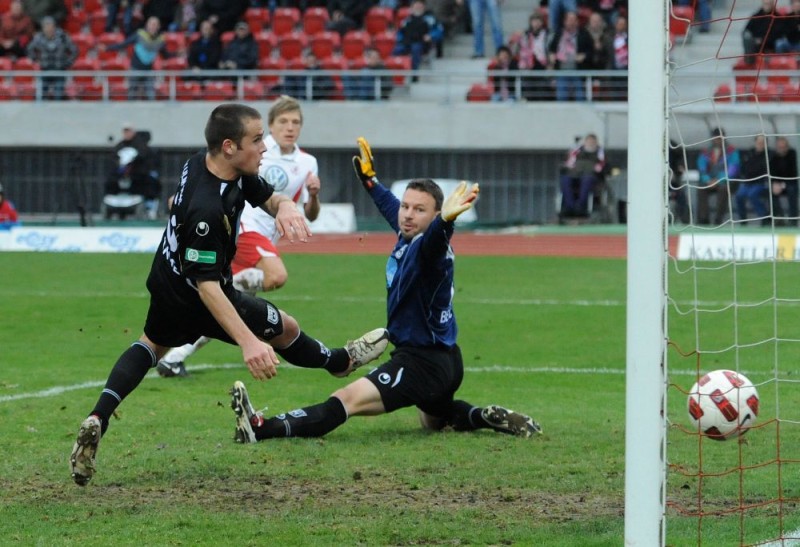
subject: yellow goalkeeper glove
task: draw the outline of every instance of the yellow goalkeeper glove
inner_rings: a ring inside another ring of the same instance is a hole
[[[477,199],[479,191],[479,186],[476,182],[468,190],[466,181],[461,181],[454,191],[445,199],[442,206],[441,215],[444,220],[450,222],[454,221],[458,216],[472,207],[475,200]]]
[[[372,189],[378,182],[374,166],[374,160],[369,143],[364,137],[360,137],[356,140],[359,147],[360,156],[354,156],[352,160],[355,171],[358,177],[361,181],[364,187],[368,190]]]

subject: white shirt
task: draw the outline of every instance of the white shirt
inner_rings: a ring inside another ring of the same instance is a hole
[[[303,151],[295,144],[294,150],[288,154],[282,155],[280,147],[271,135],[267,135],[265,141],[267,148],[263,155],[258,174],[274,187],[276,192],[287,196],[300,206],[302,212],[302,205],[310,198],[305,183],[309,172],[318,175],[318,165],[315,157]],[[275,245],[280,237],[273,217],[260,208],[254,208],[247,202],[240,220],[239,233],[254,231],[258,232],[271,240]]]

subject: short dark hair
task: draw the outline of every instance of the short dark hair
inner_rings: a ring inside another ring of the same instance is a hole
[[[262,119],[259,111],[249,106],[236,103],[227,103],[218,106],[212,111],[207,122],[204,133],[208,149],[212,154],[220,151],[224,140],[229,139],[239,145],[245,133],[245,126],[244,121],[250,119]]]
[[[444,196],[442,190],[432,179],[422,178],[418,178],[410,181],[405,189],[412,189],[430,194],[435,199],[435,210],[440,212],[444,200]]]

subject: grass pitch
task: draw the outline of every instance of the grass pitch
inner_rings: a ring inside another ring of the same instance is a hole
[[[192,375],[185,379],[160,379],[153,372],[121,406],[99,448],[97,474],[85,489],[72,484],[67,461],[79,423],[92,407],[117,356],[140,334],[147,306],[145,280],[152,256],[143,255],[6,254],[0,260],[0,291],[5,311],[0,320],[0,471],[3,476],[1,542],[47,545],[398,545],[619,545],[623,542],[625,309],[625,261],[617,260],[546,258],[457,257],[455,309],[467,372],[459,396],[477,405],[500,404],[531,415],[544,426],[543,437],[520,439],[487,431],[430,433],[420,430],[414,408],[373,418],[355,418],[323,439],[286,439],[250,445],[233,444],[233,418],[227,392],[235,379],[245,380],[255,405],[267,405],[276,414],[323,400],[344,382],[322,372],[281,366],[278,377],[262,384],[251,379],[237,348],[214,341],[187,363]],[[298,319],[305,331],[334,347],[385,322],[383,256],[286,255],[290,283],[269,298]],[[677,527],[673,544],[692,544],[692,526]]]

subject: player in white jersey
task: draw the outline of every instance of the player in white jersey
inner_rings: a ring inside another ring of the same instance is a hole
[[[258,174],[273,185],[276,192],[287,196],[301,206],[309,222],[315,220],[320,210],[318,166],[316,158],[300,149],[297,143],[302,129],[303,119],[300,103],[292,97],[282,95],[270,109],[268,115],[269,133],[264,140],[267,148],[262,157]],[[284,285],[289,276],[275,244],[280,237],[273,217],[247,204],[241,216],[235,257],[232,262],[233,282],[237,289],[254,294],[261,290],[265,291],[276,290]],[[157,371],[162,377],[187,376],[184,361],[209,341],[205,336],[192,343],[173,349],[158,362]]]

